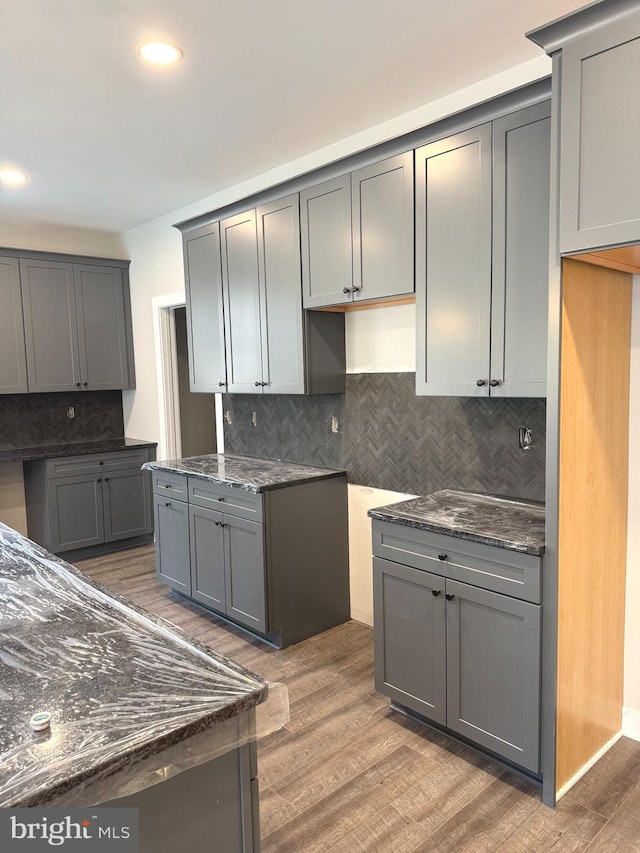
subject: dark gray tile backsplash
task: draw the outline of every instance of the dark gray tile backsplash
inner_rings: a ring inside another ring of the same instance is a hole
[[[120,391],[88,391],[84,392],[20,394],[0,396],[0,450],[89,441],[122,437],[124,433],[122,395]],[[67,417],[68,407],[75,407],[75,416],[72,420]]]
[[[232,424],[225,423],[225,451],[231,453],[264,457],[348,469],[351,483],[421,495],[445,488],[459,488],[543,500],[545,459],[545,401],[540,399],[486,399],[447,397],[416,397],[414,373],[348,374],[345,395],[310,396],[276,395],[224,395],[224,408],[230,411]],[[533,429],[534,447],[525,452],[518,448],[518,428],[523,425]],[[339,419],[339,434],[331,433],[331,416]],[[257,426],[251,425],[251,413],[256,412]]]

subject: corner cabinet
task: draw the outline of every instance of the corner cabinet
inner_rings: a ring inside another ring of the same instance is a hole
[[[561,51],[560,132],[560,189],[559,247],[562,254],[570,254],[640,242],[640,171],[638,167],[637,139],[640,134],[640,108],[634,94],[640,84],[640,13],[629,14],[616,20],[612,11],[612,20],[590,28],[585,36],[573,38]]]
[[[340,393],[344,391],[345,358],[344,317],[338,314],[305,312],[302,305],[299,199],[295,194],[187,233],[183,237],[185,264],[191,381],[192,391],[274,394]]]
[[[546,394],[546,368],[550,136],[550,104],[546,102],[424,146],[416,151],[416,199],[417,393],[422,395],[540,397]]]
[[[324,182],[301,192],[301,229],[304,308],[317,308],[409,294],[414,291],[414,218],[413,151],[384,160],[335,179]]]
[[[7,350],[0,370],[0,392],[7,393],[127,389],[135,386],[127,262],[115,262],[58,255],[37,255],[0,256],[0,285],[4,305],[10,305],[12,310],[3,314],[2,350]]]
[[[376,689],[403,707],[534,774],[539,774],[541,649],[540,558],[384,522],[373,521],[374,627]]]
[[[157,469],[153,471],[156,536],[157,577],[178,592],[283,648],[350,619],[349,592],[346,478],[340,477],[280,488],[260,494],[202,479]]]

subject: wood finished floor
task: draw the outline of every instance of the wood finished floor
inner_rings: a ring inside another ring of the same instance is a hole
[[[623,738],[560,802],[554,811],[543,806],[536,788],[458,745],[389,709],[388,701],[374,692],[372,631],[353,621],[283,651],[274,650],[174,594],[156,580],[152,545],[78,563],[82,571],[270,681],[286,683],[290,699],[290,721],[285,728],[263,739],[258,746],[262,845],[263,853],[359,853],[408,853],[412,851],[500,851],[504,853],[559,851],[610,853],[640,850],[640,743]]]

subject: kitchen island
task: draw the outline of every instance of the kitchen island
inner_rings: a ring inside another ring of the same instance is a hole
[[[208,648],[179,635],[173,627],[105,589],[68,564],[6,526],[0,524],[0,699],[3,721],[0,731],[0,807],[119,805],[140,808],[141,850],[162,853],[182,847],[191,851],[211,850],[212,838],[224,851],[254,851],[259,849],[254,708],[266,698],[267,686],[261,679]],[[36,734],[29,721],[37,713],[50,714],[50,728]]]

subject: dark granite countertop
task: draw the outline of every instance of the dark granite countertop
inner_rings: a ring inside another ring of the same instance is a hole
[[[143,467],[150,470],[157,470],[187,475],[255,493],[259,493],[295,485],[300,485],[313,481],[346,476],[346,470],[315,467],[282,461],[230,455],[213,454],[176,460],[169,460],[146,463]]]
[[[108,777],[262,702],[268,690],[265,683],[244,668],[176,632],[163,620],[148,614],[8,527],[0,526],[0,808],[43,805],[64,793]],[[29,723],[33,713],[50,712],[52,729],[46,734],[33,735]]]
[[[157,446],[156,442],[146,441],[123,437],[121,438],[82,442],[0,450],[0,463],[7,463],[12,462],[75,456],[81,455]]]
[[[443,490],[429,495],[370,510],[368,514],[371,518],[390,522],[538,556],[544,554],[545,540],[545,507],[540,503],[461,491]]]

